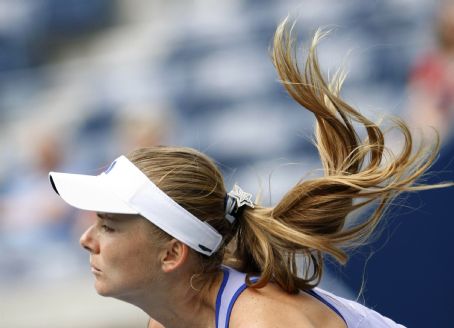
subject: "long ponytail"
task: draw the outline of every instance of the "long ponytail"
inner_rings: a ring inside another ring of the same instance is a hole
[[[403,121],[393,117],[394,126],[402,134],[404,142],[400,154],[394,155],[385,146],[385,136],[379,126],[365,117],[339,97],[345,75],[340,70],[331,82],[327,82],[321,73],[316,52],[317,44],[326,34],[317,30],[310,46],[303,72],[296,61],[296,49],[292,30],[286,19],[276,30],[272,52],[272,60],[283,85],[291,97],[302,106],[313,113],[316,120],[315,141],[324,170],[323,177],[300,181],[290,190],[274,208],[257,207],[245,209],[239,221],[235,252],[229,259],[229,263],[235,262],[239,269],[250,274],[260,274],[260,279],[254,283],[249,280],[249,286],[260,288],[272,280],[288,293],[295,293],[301,289],[310,289],[318,284],[323,274],[323,254],[329,254],[341,263],[347,262],[346,248],[363,243],[373,232],[391,201],[401,192],[444,187],[450,184],[418,185],[414,183],[429,168],[436,158],[439,148],[438,136],[434,143],[428,145],[422,142],[416,147],[409,129]],[[353,224],[346,224],[347,215],[353,211],[371,203],[375,206],[373,211],[366,219]],[[354,124],[364,128],[368,136],[364,141],[360,139]],[[300,260],[304,271],[298,272]]]

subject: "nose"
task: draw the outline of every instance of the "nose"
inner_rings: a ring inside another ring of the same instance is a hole
[[[95,225],[92,225],[82,234],[79,241],[81,246],[88,251],[93,254],[95,254],[99,253],[99,244],[96,238],[95,227]]]

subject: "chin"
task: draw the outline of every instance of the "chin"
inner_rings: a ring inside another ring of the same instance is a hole
[[[114,293],[113,292],[110,288],[103,283],[98,281],[96,281],[94,285],[95,289],[99,295],[106,297],[112,297]]]
[[[128,302],[130,301],[128,297],[127,298],[128,293],[126,293],[124,289],[119,288],[115,288],[112,286],[110,286],[104,282],[96,281],[94,286],[97,293],[101,296],[105,297],[109,297],[117,299]]]

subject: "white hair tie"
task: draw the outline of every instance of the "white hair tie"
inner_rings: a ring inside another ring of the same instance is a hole
[[[232,224],[236,219],[240,211],[243,206],[247,206],[253,208],[254,208],[254,204],[252,200],[252,194],[248,193],[244,191],[236,184],[235,184],[232,190],[226,195],[225,218]]]

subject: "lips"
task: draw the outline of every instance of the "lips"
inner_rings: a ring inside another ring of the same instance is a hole
[[[99,268],[92,263],[90,263],[92,271],[100,273],[101,271]]]

